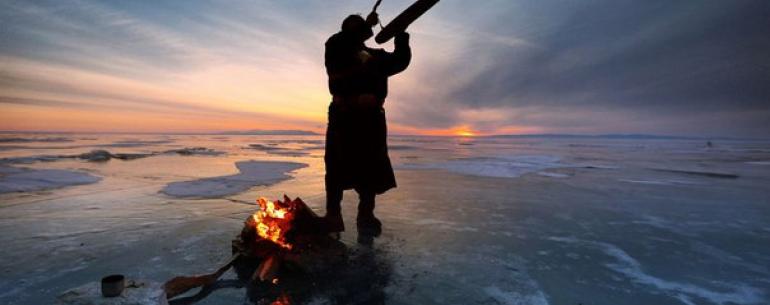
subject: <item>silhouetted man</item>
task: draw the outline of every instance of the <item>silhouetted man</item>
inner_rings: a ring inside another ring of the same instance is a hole
[[[359,233],[377,236],[381,233],[381,222],[374,216],[375,196],[395,187],[396,183],[387,148],[387,134],[385,114],[383,106],[387,91],[387,78],[405,70],[409,64],[411,57],[408,33],[403,32],[395,36],[395,48],[392,53],[367,47],[364,42],[373,36],[372,27],[379,22],[376,13],[371,13],[365,21],[360,15],[350,15],[342,23],[341,31],[330,37],[326,43],[325,62],[329,83],[329,89],[334,98],[329,106],[325,153],[326,175],[325,180],[327,196],[327,225],[332,232],[345,231],[341,213],[341,202],[344,190],[355,189],[359,196],[357,223]]]

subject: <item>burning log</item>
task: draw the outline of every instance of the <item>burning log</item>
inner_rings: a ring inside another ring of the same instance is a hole
[[[271,255],[261,263],[257,269],[254,273],[251,280],[254,281],[257,279],[274,283],[277,283],[277,276],[278,270],[280,266],[280,258],[275,255]]]
[[[211,287],[223,273],[233,267],[241,281],[246,282],[250,298],[263,300],[275,300],[272,304],[290,304],[290,299],[282,292],[284,288],[278,278],[287,278],[289,284],[294,281],[307,283],[309,273],[329,271],[331,267],[346,259],[347,249],[344,244],[328,235],[320,218],[299,198],[292,200],[285,195],[283,200],[272,201],[262,198],[257,200],[259,210],[245,220],[243,230],[232,242],[232,258],[214,273],[194,276],[180,276],[167,281],[162,287],[169,299],[198,287]],[[300,289],[312,289],[312,285],[300,285]],[[299,290],[294,286],[291,291]]]
[[[293,229],[292,225],[298,208],[302,200],[292,201],[286,196],[284,201],[269,201],[264,198],[259,198],[257,201],[261,209],[252,215],[258,236],[274,243],[281,247],[291,250],[293,245],[287,239],[288,233]]]
[[[239,278],[249,280],[253,282],[277,283],[278,277],[282,270],[305,272],[325,268],[344,257],[347,248],[342,243],[329,237],[323,226],[321,219],[299,198],[292,200],[285,195],[283,201],[271,201],[261,198],[257,202],[261,209],[246,219],[242,232],[232,243],[232,251],[242,255],[235,261],[234,266]]]
[[[271,305],[289,305],[293,303],[287,294],[282,294],[280,297],[270,304]]]

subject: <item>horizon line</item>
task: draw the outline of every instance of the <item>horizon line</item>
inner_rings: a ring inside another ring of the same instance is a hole
[[[425,134],[395,133],[387,136],[401,137],[406,136],[433,137],[468,138],[493,138],[497,137],[526,138],[593,138],[626,139],[633,138],[643,140],[645,139],[650,140],[676,139],[683,140],[737,140],[770,141],[770,138],[751,137],[741,136],[707,136],[660,134],[634,133],[598,133],[594,134],[566,133],[544,133],[500,134],[485,134],[469,136],[465,135],[455,135],[445,134],[431,135]],[[174,132],[152,131],[47,131],[25,130],[0,130],[0,134],[103,134],[146,135],[227,135],[256,136],[261,135],[265,136],[269,135],[278,136],[321,136],[325,134],[308,130],[296,129],[279,129],[273,130],[269,129],[261,130],[250,130],[212,131],[185,131]],[[249,134],[251,132],[255,134]]]

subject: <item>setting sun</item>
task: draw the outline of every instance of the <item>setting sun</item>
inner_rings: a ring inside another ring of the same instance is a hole
[[[457,136],[461,136],[470,137],[475,136],[477,135],[473,132],[468,130],[459,130],[461,131],[457,131],[456,134]]]
[[[452,129],[452,134],[456,136],[469,137],[477,136],[478,134],[477,132],[473,130],[470,126],[466,125],[462,125]]]

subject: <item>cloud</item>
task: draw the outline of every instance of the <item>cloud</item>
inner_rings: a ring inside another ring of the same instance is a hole
[[[765,32],[770,6],[766,1],[709,1],[696,3],[655,0],[526,1],[490,0],[481,2],[443,1],[411,27],[414,58],[410,69],[392,79],[387,107],[390,122],[407,130],[451,129],[462,125],[488,134],[515,130],[594,133],[641,132],[673,134],[764,135],[770,126],[770,44]],[[367,13],[372,3],[365,1],[185,1],[179,2],[66,0],[22,1],[0,0],[0,86],[4,105],[84,109],[90,105],[122,111],[151,112],[168,117],[211,114],[214,119],[262,115],[302,127],[322,128],[328,98],[323,62],[323,41],[338,29],[341,18],[351,13]],[[385,1],[379,10],[384,23],[412,2],[408,0]]]
[[[527,13],[538,17],[512,18],[491,18],[478,28],[511,32],[496,35],[519,37],[515,41],[527,42],[503,46],[479,46],[479,42],[466,38],[464,58],[451,65],[454,72],[444,71],[441,78],[460,78],[464,83],[446,88],[450,93],[439,93],[442,109],[454,109],[460,113],[475,109],[495,110],[508,114],[509,123],[531,124],[553,130],[585,130],[591,132],[629,131],[638,127],[644,132],[675,133],[699,130],[714,133],[748,133],[759,135],[770,126],[770,118],[725,124],[738,114],[756,111],[766,116],[770,105],[770,60],[766,55],[770,48],[764,26],[770,5],[760,1],[686,3],[665,1],[584,1],[568,3],[546,1],[527,4]],[[446,113],[435,122],[445,125],[461,117],[456,113]],[[682,119],[695,128],[683,128],[676,123]],[[519,10],[523,7],[501,5],[501,10]],[[415,120],[423,115],[413,114],[403,119]],[[435,108],[413,108],[412,110],[430,112]],[[414,124],[431,124],[423,121]],[[719,129],[708,127],[720,125]]]

